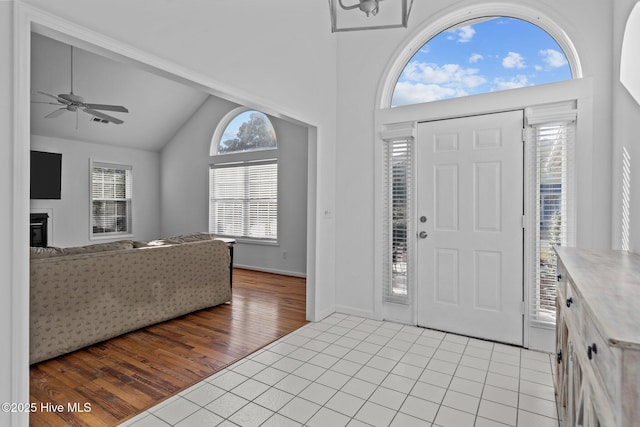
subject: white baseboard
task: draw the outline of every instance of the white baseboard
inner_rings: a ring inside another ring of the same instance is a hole
[[[315,322],[320,321],[333,314],[336,312],[335,306],[332,306],[318,313],[317,314],[316,319],[312,320],[310,320]]]
[[[386,321],[399,324],[424,328],[424,327],[416,325],[414,322],[409,321],[406,319],[402,317],[386,317],[382,320]]]
[[[376,316],[374,311],[357,309],[349,306],[336,305],[334,310],[338,313],[366,318],[366,319],[379,320]]]
[[[237,268],[263,272],[284,275],[298,277],[302,278],[306,278],[306,273],[294,272],[284,270],[274,269],[259,267],[243,265],[234,263],[234,268]]]
[[[548,353],[555,353],[556,337],[556,333],[555,329],[551,328],[537,327],[532,325],[529,330],[529,349],[534,350],[540,351]]]

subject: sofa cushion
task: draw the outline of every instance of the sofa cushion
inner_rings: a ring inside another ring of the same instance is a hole
[[[133,249],[133,241],[129,240],[122,240],[118,241],[105,243],[94,244],[80,247],[71,247],[62,249],[64,255],[73,255],[80,254],[101,252],[108,251],[112,251],[126,249]]]
[[[158,240],[154,240],[146,242],[140,242],[138,241],[134,242],[134,248],[139,248],[154,247],[168,245],[172,244],[173,243],[165,239],[156,239]]]
[[[159,239],[146,242],[137,241],[133,242],[134,248],[154,247],[158,246],[171,245],[201,241],[206,240],[216,240],[216,235],[208,233],[203,232],[201,233],[195,233],[184,235],[180,235],[167,238],[163,239]]]
[[[166,239],[167,242],[176,243],[184,243],[200,241],[205,240],[214,240],[216,237],[216,235],[209,233],[202,232],[200,233],[193,233],[191,234],[174,236]]]
[[[141,248],[150,247],[149,242],[139,241],[133,241],[133,247],[136,248]]]
[[[63,249],[56,247],[30,247],[30,259],[36,259],[53,257],[60,256],[64,255]]]

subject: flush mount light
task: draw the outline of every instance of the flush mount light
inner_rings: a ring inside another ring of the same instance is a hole
[[[390,28],[407,27],[407,23],[413,0],[329,0],[332,28],[332,32]]]

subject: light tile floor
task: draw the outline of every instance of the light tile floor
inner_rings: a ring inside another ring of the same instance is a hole
[[[310,323],[123,424],[132,427],[161,426],[330,426],[402,426],[481,427],[504,426],[559,427],[553,384],[551,355],[510,346],[427,329],[339,314],[335,314],[319,322]]]

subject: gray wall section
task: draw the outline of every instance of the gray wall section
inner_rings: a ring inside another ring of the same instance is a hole
[[[98,242],[89,238],[89,160],[133,165],[133,239],[146,240],[208,230],[208,183],[209,154],[212,135],[221,118],[238,105],[211,96],[166,146],[161,153],[32,135],[31,149],[62,153],[63,164],[62,179],[62,200],[31,200],[31,212],[48,212],[50,216],[50,246],[77,246]],[[271,117],[278,139],[280,156],[279,163],[279,237],[277,245],[254,244],[241,242],[236,245],[235,261],[238,266],[286,274],[305,275],[306,268],[307,128]]]
[[[162,236],[170,236],[208,230],[209,156],[212,137],[216,127],[222,118],[238,105],[211,97],[181,129],[163,150],[161,157],[162,168],[161,188]],[[308,145],[307,128],[270,116],[276,132],[280,154],[278,166],[279,178],[279,202],[278,245],[273,245],[238,242],[235,251],[235,265],[271,272],[299,275],[306,275],[307,163]]]
[[[47,212],[50,216],[50,234],[52,239],[48,242],[49,246],[67,247],[84,245],[108,241],[104,239],[90,240],[89,234],[90,208],[90,181],[89,169],[91,160],[132,166],[133,182],[133,198],[132,202],[133,222],[132,226],[133,236],[128,238],[139,240],[150,240],[158,237],[160,229],[160,155],[156,152],[137,150],[98,144],[32,135],[31,142],[31,149],[62,154],[62,183],[61,200],[30,200],[31,212]],[[110,240],[118,240],[123,237],[118,237]]]

